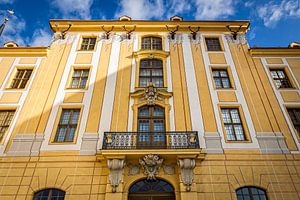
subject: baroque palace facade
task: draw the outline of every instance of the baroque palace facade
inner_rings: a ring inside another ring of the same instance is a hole
[[[140,21],[124,16],[117,20],[50,20],[50,26],[54,34],[50,47],[19,47],[13,42],[6,43],[0,51],[0,199],[64,199],[151,200],[242,199],[248,200],[282,199],[295,200],[300,198],[300,49],[297,43],[281,48],[249,48],[245,35],[249,27],[250,21],[183,21],[178,15],[167,21]]]

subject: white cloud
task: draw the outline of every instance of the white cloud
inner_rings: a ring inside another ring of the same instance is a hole
[[[164,16],[164,5],[163,0],[121,0],[119,3],[120,6],[118,10],[115,14],[115,18],[118,18],[123,15],[127,15],[136,20],[139,19],[158,19]]]
[[[276,4],[276,3],[272,1],[264,5],[257,8],[257,13],[259,17],[263,20],[265,26],[270,27],[275,27],[276,25],[280,20],[285,18],[292,17],[300,18],[300,8],[297,1],[289,0],[283,0],[280,4]]]
[[[195,19],[199,20],[214,19],[226,18],[230,16],[235,14],[235,7],[234,9],[235,4],[234,4],[233,0],[195,0],[196,11],[195,15]]]
[[[173,17],[171,16],[183,14],[191,10],[192,4],[191,6],[190,0],[171,0],[167,6],[167,13],[168,17]]]
[[[57,9],[61,13],[63,18],[69,18],[90,19],[91,17],[91,7],[93,3],[93,0],[53,0],[51,3],[52,6]]]
[[[7,42],[12,41],[16,42],[19,46],[25,45],[25,41],[23,37],[22,36],[22,32],[25,30],[26,24],[25,20],[15,15],[11,15],[10,17],[9,15],[9,20],[6,24],[5,28],[0,38],[0,41],[2,44]],[[0,19],[3,19],[8,16],[7,15],[6,12],[1,12],[0,15]],[[2,21],[1,23],[3,23]]]
[[[38,29],[36,30],[35,30],[32,37],[31,46],[49,46],[52,38],[52,34],[51,34],[45,29]]]
[[[244,4],[245,7],[250,8],[254,6],[255,2],[253,1],[246,1]]]

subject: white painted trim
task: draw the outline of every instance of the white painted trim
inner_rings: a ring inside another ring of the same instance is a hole
[[[294,126],[291,121],[289,117],[287,112],[286,111],[285,104],[288,104],[286,103],[285,103],[280,93],[280,92],[275,85],[270,73],[268,65],[266,61],[267,57],[262,57],[260,58],[263,65],[263,67],[271,84],[272,88],[277,99],[283,114],[290,130],[292,134],[292,136],[295,142],[298,149],[299,151],[300,149],[300,144],[298,140],[296,130],[295,132]]]
[[[300,87],[299,83],[292,70],[289,64],[286,59],[287,58],[283,58],[283,61],[285,65],[286,65],[288,70],[289,70],[289,74],[290,73],[292,77],[294,82],[296,85],[298,89],[297,91],[298,91],[300,95]]]
[[[136,60],[137,59],[133,58],[131,67],[132,67],[131,71],[130,88],[130,92],[134,92],[135,90],[136,72]],[[131,132],[133,129],[133,107],[132,109],[134,102],[133,98],[130,97],[129,103],[128,114],[128,132]],[[133,52],[137,52],[138,50],[138,34],[134,34],[133,37]]]
[[[106,131],[110,131],[111,120],[112,116],[115,93],[118,68],[119,61],[121,42],[118,40],[113,38],[112,43],[111,53],[110,57],[106,82],[103,101],[102,110],[100,118],[100,123],[98,133],[100,134],[99,139],[97,146],[98,149],[102,148],[102,144],[104,132]],[[117,37],[119,36],[115,36],[113,37]]]
[[[172,92],[173,91],[172,84],[172,73],[170,61],[170,56],[168,56],[166,60],[166,70],[167,78],[168,92]],[[174,105],[174,101],[172,96],[169,100],[170,108],[169,117],[170,115],[170,131],[175,131],[176,129],[175,122]],[[166,34],[165,36],[165,51],[170,51],[169,40]]]
[[[200,101],[198,93],[198,87],[195,73],[195,69],[193,59],[191,45],[189,37],[189,34],[183,34],[183,41],[182,46],[183,52],[183,56],[185,72],[187,88],[188,98],[190,109],[191,120],[192,128],[193,131],[197,131],[199,136],[200,144],[201,147],[205,148],[204,131],[203,121],[202,114],[200,106]]]

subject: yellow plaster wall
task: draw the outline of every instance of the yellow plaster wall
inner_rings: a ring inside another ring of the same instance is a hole
[[[83,99],[84,96],[84,92],[68,92],[67,94],[66,92],[64,99],[64,103],[81,103]]]
[[[75,61],[75,64],[91,64],[93,55],[93,53],[77,53]]]
[[[99,64],[96,76],[96,80],[95,82],[93,95],[92,97],[88,119],[86,127],[86,132],[89,132],[94,133],[98,131],[98,129],[102,107],[103,100],[105,87],[106,79],[108,68],[110,56],[111,48],[111,44],[106,44],[105,42],[102,46],[101,52],[99,60]]]
[[[266,110],[268,116],[267,116],[270,121],[272,125],[272,128],[274,132],[279,131],[283,133],[285,137],[287,145],[290,150],[296,150],[297,148],[293,139],[291,133],[278,103],[278,101],[274,93],[270,82],[265,71],[261,62],[260,58],[256,58],[252,60],[255,62],[254,63],[254,67],[257,72],[258,77],[262,84],[261,83],[262,88],[262,92],[260,93],[263,100],[264,105],[265,105],[264,109]],[[259,80],[255,83],[260,84]]]
[[[21,58],[19,62],[19,64],[36,64],[37,60],[37,58]]]
[[[11,138],[14,138],[14,135],[18,133],[31,133],[29,134],[38,133],[43,133],[47,123],[48,118],[50,114],[53,104],[63,72],[68,57],[70,52],[71,44],[66,45],[52,45],[49,53],[49,57],[43,59],[34,80],[24,104],[24,106],[17,121],[16,125],[13,131]],[[11,139],[7,146],[6,151],[10,148]]]
[[[237,102],[237,98],[236,97],[235,92],[223,92],[219,91],[218,93],[217,91],[218,98],[220,102]]]
[[[181,45],[177,44],[170,44],[170,54],[172,79],[172,83],[174,102],[174,111],[175,125],[175,129],[178,131],[186,131],[191,130],[191,124],[189,108],[188,103],[187,92],[187,88],[183,63],[182,49]]]
[[[215,132],[218,130],[217,129],[214,112],[213,108],[212,101],[209,89],[208,82],[207,78],[204,64],[203,57],[199,55],[201,51],[201,47],[200,44],[191,44],[192,48],[193,61],[194,61],[195,72],[200,100],[202,116],[203,119],[204,129],[207,132]]]
[[[300,97],[298,92],[292,91],[288,91],[290,92],[280,92],[284,101],[287,102],[300,102]]]
[[[283,60],[280,58],[267,58],[266,60],[268,64],[283,64]]]
[[[268,108],[271,109],[269,105],[267,104],[265,92],[263,88],[263,84],[260,79],[251,58],[246,49],[248,47],[244,46],[239,51],[236,45],[232,44],[229,45],[232,56],[243,91],[251,116],[256,132],[271,132],[275,129],[276,131],[277,124],[273,125],[271,121],[273,116],[268,116],[266,111]]]
[[[0,103],[8,104],[9,103],[18,103],[22,95],[22,93],[20,92],[4,92],[1,98],[0,99]]]
[[[224,54],[222,53],[208,53],[209,59],[211,64],[226,64],[226,60]]]
[[[4,82],[5,78],[6,77],[8,73],[10,68],[11,68],[13,63],[15,59],[16,58],[10,57],[5,58],[7,57],[3,58],[2,59],[0,63],[0,72],[1,70],[0,77],[0,88],[1,86]]]
[[[194,180],[191,192],[186,192],[179,176],[179,170],[176,164],[176,160],[166,158],[164,162],[169,165],[175,165],[175,174],[171,175],[165,174],[163,168],[160,169],[158,177],[170,182],[175,188],[177,199],[183,200],[198,199],[193,196],[195,195],[200,199],[210,200],[223,199],[236,199],[235,189],[245,186],[256,186],[265,189],[270,200],[281,200],[285,199],[292,200],[298,200],[300,196],[300,156],[288,154],[284,155],[263,155],[256,152],[248,153],[239,153],[236,151],[224,155],[216,154],[209,154],[204,157],[204,160],[197,160],[194,172]],[[105,199],[110,200],[112,196],[114,200],[126,200],[131,184],[140,179],[145,177],[142,168],[137,175],[129,175],[128,164],[124,169],[122,181],[118,188],[116,193],[111,193],[111,188],[109,184],[108,177],[109,171],[106,166],[106,160],[98,161],[95,156],[71,156],[58,155],[54,156],[26,157],[4,157],[0,158],[0,199],[19,199],[32,200],[34,192],[47,188],[58,188],[66,191],[66,199]],[[129,160],[129,164],[138,164],[138,160]]]
[[[300,82],[300,58],[286,58],[287,62],[288,62],[293,74],[296,78],[299,84]]]
[[[117,76],[116,89],[115,94],[113,111],[111,125],[111,131],[127,131],[128,123],[128,116],[130,85],[131,78],[131,74],[132,56],[133,48],[132,44],[128,45],[127,42],[123,42],[121,45],[118,70]]]

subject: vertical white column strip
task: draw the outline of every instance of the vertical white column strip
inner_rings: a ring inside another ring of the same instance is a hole
[[[134,92],[136,77],[136,61],[134,57],[132,60],[132,61],[131,79],[129,80],[131,81],[130,86],[130,92]],[[132,128],[133,122],[133,112],[132,107],[134,103],[134,101],[131,97],[129,101],[128,118],[128,132],[130,132],[134,129]],[[137,52],[138,50],[138,34],[135,34],[133,38],[133,52]]]
[[[117,39],[115,35],[112,41],[112,48],[109,63],[107,76],[104,94],[104,97],[102,109],[100,120],[100,124],[98,132],[100,135],[98,145],[98,149],[102,148],[103,135],[105,131],[110,131],[111,120],[112,116],[114,100],[115,95],[116,83],[118,66],[120,53],[120,47],[121,43],[118,37]]]
[[[204,131],[203,120],[201,111],[200,104],[197,82],[196,80],[194,64],[192,55],[192,51],[191,47],[190,40],[188,37],[188,34],[183,34],[183,40],[182,47],[183,49],[184,63],[186,79],[187,84],[188,96],[189,103],[191,116],[192,128],[193,131],[198,131],[198,133],[200,141],[200,146],[204,148],[205,148]]]
[[[168,56],[166,60],[166,70],[167,78],[168,92],[172,92],[173,91],[172,86],[172,74],[170,60],[170,56]],[[174,105],[173,96],[169,99],[170,109],[170,114],[169,112],[170,120],[170,131],[175,131],[175,122],[174,109]],[[169,40],[166,34],[165,36],[165,51],[170,51]]]

